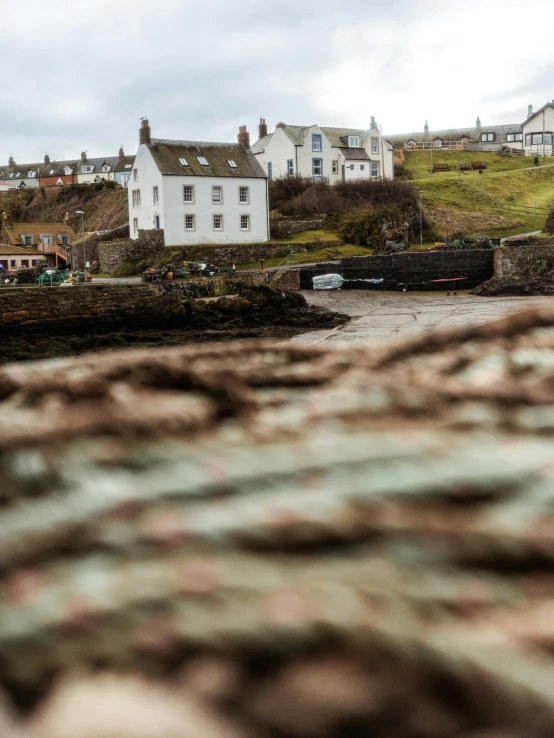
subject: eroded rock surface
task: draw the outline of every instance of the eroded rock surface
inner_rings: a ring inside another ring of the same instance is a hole
[[[554,310],[539,310],[463,331],[435,332],[398,343],[336,350],[286,344],[250,343],[92,355],[67,360],[4,366],[0,371],[0,679],[7,699],[2,714],[8,735],[42,738],[128,736],[373,736],[386,738],[508,736],[540,738],[554,734],[554,462]]]

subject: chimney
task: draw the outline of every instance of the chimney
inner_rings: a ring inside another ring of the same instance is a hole
[[[83,162],[83,163],[87,161],[87,152],[83,151],[82,153],[81,151],[81,162]]]
[[[429,129],[428,122],[426,119],[424,127],[424,133],[427,135],[429,133]]]
[[[151,128],[148,119],[144,118],[141,122],[141,125],[139,135],[139,139],[140,145],[151,145],[152,141],[151,136]]]
[[[259,131],[259,139],[268,135],[268,131],[266,121],[264,118],[260,118]]]
[[[48,154],[46,152],[44,159],[44,163],[45,165],[49,165],[50,163],[50,158]]]
[[[533,107],[532,105],[528,105],[528,112],[527,116],[530,117],[532,116],[533,112]]]
[[[481,128],[481,121],[479,117],[479,115],[476,120],[476,128],[479,129]]]
[[[250,137],[246,125],[244,125],[239,127],[238,143],[244,145],[246,149],[250,149]]]
[[[124,155],[124,150],[123,146],[121,146],[119,152],[119,159],[120,161],[124,159],[125,153]]]
[[[374,116],[371,116],[370,130],[375,130],[377,127],[376,120]]]
[[[9,160],[9,165],[10,167],[14,167],[16,164],[14,159],[13,156],[10,155]]]

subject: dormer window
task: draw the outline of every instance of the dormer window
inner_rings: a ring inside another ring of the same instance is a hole
[[[359,136],[349,136],[348,139],[348,143],[349,147],[355,148],[359,148],[360,144],[360,140]]]
[[[237,165],[235,161],[233,160],[227,160],[228,164],[230,168],[235,169],[237,168]]]
[[[438,138],[434,140],[434,147],[437,148],[441,148],[442,146],[442,139]]]
[[[65,175],[67,176],[71,175],[72,171],[72,169],[70,167],[66,166],[64,170]]]
[[[184,167],[188,167],[189,166],[188,162],[186,158],[183,157],[179,159],[180,164]]]
[[[30,178],[34,178],[36,176],[36,172],[33,170],[29,170],[28,173],[28,177]]]
[[[84,174],[88,174],[93,172],[94,168],[93,166],[88,166],[88,165],[82,167],[82,171]]]
[[[111,170],[111,165],[109,165],[105,164],[103,167],[103,172],[110,172]]]
[[[201,166],[209,166],[209,164],[206,158],[202,156],[197,157],[197,159]]]

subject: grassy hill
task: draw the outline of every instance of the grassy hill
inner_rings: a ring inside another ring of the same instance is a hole
[[[443,236],[457,229],[469,234],[485,232],[492,236],[504,236],[543,229],[548,212],[554,205],[554,157],[548,157],[540,161],[541,167],[534,169],[531,157],[503,157],[498,155],[469,152],[446,151],[433,154],[435,162],[455,164],[462,161],[484,160],[487,166],[481,175],[476,171],[458,173],[454,171],[434,174],[430,177],[428,172],[429,152],[406,152],[404,165],[416,175],[413,182],[414,186],[423,192],[422,199],[427,216],[439,234]]]

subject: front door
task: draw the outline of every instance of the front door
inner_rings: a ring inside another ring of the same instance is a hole
[[[8,260],[0,260],[0,265],[2,268],[1,272],[8,269]]]
[[[160,229],[160,217],[159,215],[155,215],[154,217],[155,229]]]
[[[346,169],[345,168],[345,164],[342,164],[342,168],[341,166],[342,172],[342,179],[344,182],[346,178],[345,173]]]

